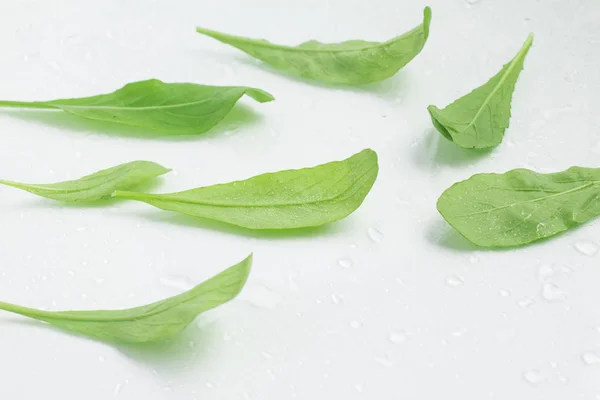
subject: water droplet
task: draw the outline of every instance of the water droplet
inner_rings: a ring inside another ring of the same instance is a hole
[[[465,3],[469,6],[473,6],[477,4],[481,0],[465,0]]]
[[[511,294],[510,290],[504,289],[500,289],[498,293],[501,297],[509,297]]]
[[[541,265],[538,271],[538,278],[540,282],[544,282],[550,278],[554,275],[554,268],[550,265]]]
[[[195,286],[193,281],[188,277],[181,275],[167,275],[159,279],[160,283],[168,287],[176,289],[179,291],[185,291],[189,290]]]
[[[196,345],[195,341],[191,340],[188,343],[188,347],[191,349],[195,347]]]
[[[536,228],[536,232],[539,237],[544,237],[545,224],[542,222],[541,222],[537,224]]]
[[[105,361],[105,357],[103,356],[98,356],[98,360],[99,362],[103,362]]]
[[[475,263],[479,262],[479,257],[476,255],[470,255],[468,258],[468,259],[471,264],[475,264]]]
[[[393,366],[393,362],[389,359],[389,356],[385,355],[381,356],[377,356],[375,357],[375,361],[381,365],[388,368]]]
[[[582,354],[582,358],[583,362],[587,365],[596,365],[600,364],[600,353],[596,351],[597,352],[586,352]]]
[[[94,281],[98,284],[103,284],[105,280],[104,278],[95,278]]]
[[[352,243],[348,245],[349,248],[354,249],[358,247],[358,245],[356,243]]]
[[[362,323],[361,322],[357,320],[354,320],[349,323],[349,324],[351,328],[356,329],[360,328],[362,325]]]
[[[368,228],[367,232],[370,239],[375,243],[380,243],[383,239],[384,236],[382,232],[379,230],[375,228]]]
[[[270,353],[266,351],[263,351],[260,353],[262,357],[266,360],[269,360],[273,358],[273,355]]]
[[[114,388],[113,393],[115,396],[119,395],[122,391],[124,387],[128,382],[128,380],[125,380],[125,381],[121,383],[117,383]]]
[[[215,386],[212,382],[208,381],[205,384],[207,388],[212,389],[216,388],[215,387]]]
[[[452,336],[456,337],[460,337],[464,336],[467,332],[467,329],[465,328],[461,328],[452,332]]]
[[[355,390],[359,392],[363,392],[364,390],[364,385],[362,384],[357,384],[353,387],[355,387]]]
[[[407,334],[405,332],[401,331],[392,331],[389,335],[388,337],[389,341],[395,344],[397,344],[405,342],[408,338]]]
[[[353,265],[353,261],[349,259],[345,258],[341,258],[343,259],[338,260],[338,264],[343,268],[351,268]]]
[[[340,296],[336,294],[331,294],[331,298],[333,303],[337,305],[343,302],[343,298]]]
[[[533,369],[526,371],[523,375],[524,379],[529,383],[533,385],[536,385],[542,383],[546,378],[545,374],[540,370],[538,369]]]
[[[244,299],[249,303],[254,306],[258,308],[269,309],[275,309],[282,299],[281,294],[275,291],[267,286],[263,284],[255,284],[247,287],[244,291]]]
[[[518,300],[517,303],[520,307],[525,308],[527,308],[535,304],[535,300],[533,297],[529,296]]]
[[[455,287],[460,286],[464,284],[464,282],[463,278],[457,275],[452,275],[446,278],[446,284],[449,286]]]
[[[88,228],[86,226],[83,226],[76,228],[77,233],[78,232],[82,232],[87,230]]]
[[[587,256],[594,256],[598,251],[598,247],[595,243],[591,242],[579,242],[573,245],[575,246],[576,250],[583,254]]]
[[[68,270],[67,273],[69,276],[73,277],[75,276],[75,272],[72,270]]]
[[[294,277],[290,275],[289,277],[288,275],[288,283],[290,290],[294,291],[298,291],[298,286],[296,281]]]
[[[566,300],[567,296],[565,292],[553,283],[545,283],[542,288],[542,296],[546,301],[553,302],[562,301]]]

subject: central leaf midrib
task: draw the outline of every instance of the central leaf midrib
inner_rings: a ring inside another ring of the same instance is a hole
[[[559,197],[564,195],[568,195],[586,189],[595,185],[600,184],[600,181],[591,181],[583,185],[579,186],[575,188],[562,192],[553,194],[548,196],[538,198],[530,200],[521,201],[487,210],[477,212],[463,215],[456,215],[457,218],[471,217],[471,216],[484,214],[496,212],[500,210],[512,207],[517,205],[529,203],[534,203]]]
[[[66,108],[86,109],[89,108],[97,109],[116,110],[143,110],[164,109],[168,109],[188,106],[197,104],[205,101],[208,99],[204,99],[191,102],[174,104],[170,105],[160,106],[144,106],[140,107],[130,106],[108,106],[86,105],[78,105],[62,104],[56,101],[47,102],[47,104],[54,105]]]
[[[515,66],[524,54],[528,51],[530,38],[528,38],[526,42],[515,57],[511,61],[509,66],[505,73],[489,95],[488,95],[475,115],[469,123],[461,132],[464,132],[468,129],[472,127],[483,111],[483,110],[493,97],[504,84],[513,70]]]
[[[176,202],[201,206],[210,206],[226,208],[234,208],[238,207],[247,208],[274,208],[291,206],[312,205],[334,201],[346,194],[349,190],[355,186],[354,184],[359,181],[371,171],[373,167],[369,168],[362,174],[354,180],[353,184],[350,185],[341,192],[334,196],[326,199],[322,199],[314,201],[292,203],[266,204],[225,204],[213,203],[184,199],[180,199],[167,194],[152,195],[144,194],[139,200],[145,200],[145,198],[152,200]]]
[[[344,53],[361,52],[367,50],[375,49],[391,45],[398,41],[410,36],[414,34],[424,27],[423,22],[421,24],[407,32],[390,40],[354,49],[326,49],[322,48],[314,49],[310,49],[298,47],[305,43],[295,46],[287,46],[260,40],[261,39],[254,39],[233,35],[226,34],[221,32],[213,31],[205,28],[197,27],[197,32],[204,34],[215,39],[229,44],[234,46],[241,43],[254,46],[292,52],[336,53]]]

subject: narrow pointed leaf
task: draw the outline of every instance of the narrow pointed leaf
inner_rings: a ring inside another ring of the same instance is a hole
[[[139,343],[160,341],[171,338],[187,327],[199,314],[216,307],[233,299],[242,289],[250,272],[252,255],[243,261],[231,267],[184,293],[150,304],[134,308],[119,310],[73,311],[52,312],[33,309],[8,303],[0,302],[0,309],[45,322],[62,329],[100,340],[119,343]]]
[[[118,191],[113,196],[141,201],[162,209],[219,221],[251,229],[287,229],[317,226],[342,219],[350,214],[359,207],[370,190],[377,176],[378,168],[376,152],[366,149],[345,160],[332,162],[314,167],[263,174],[246,180],[194,189],[170,194],[152,194]]]
[[[0,107],[35,108],[61,110],[87,119],[103,121],[144,128],[171,134],[199,134],[209,130],[225,117],[244,94],[261,103],[274,100],[270,94],[262,90],[246,87],[211,86],[188,83],[165,83],[159,80],[152,79],[128,84],[114,92],[90,97],[29,102],[15,101],[0,101]]]
[[[240,37],[214,31],[201,27],[197,27],[197,32],[234,47],[274,67],[302,77],[329,83],[356,84],[364,84],[380,81],[391,77],[420,53],[428,38],[431,18],[431,11],[428,6],[424,11],[424,20],[422,24],[402,35],[385,42],[371,42],[359,40],[352,40],[339,43],[322,43],[312,40],[296,46],[286,46],[271,43],[265,40]]]
[[[28,184],[4,180],[0,180],[0,184],[18,188],[43,197],[68,202],[87,202],[111,198],[111,194],[116,190],[125,190],[133,188],[170,171],[170,170],[158,164],[148,161],[134,161],[106,169],[83,177],[79,179],[50,184]]]
[[[477,174],[464,181],[456,183],[443,193],[437,203],[437,207],[442,216],[462,235],[475,244],[484,247],[502,247],[523,245],[555,235],[588,221],[600,215],[600,169],[573,167],[562,172],[546,174],[537,173],[526,169],[517,169],[501,174]]]
[[[505,131],[508,127],[511,114],[511,104],[513,92],[520,73],[523,68],[525,58],[533,42],[533,35],[530,35],[517,55],[486,83],[441,110],[431,104],[428,109],[435,127],[443,136],[457,145],[464,148],[488,148],[496,146],[501,143]]]

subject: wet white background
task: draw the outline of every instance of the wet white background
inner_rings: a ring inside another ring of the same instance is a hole
[[[596,0],[430,0],[433,16],[430,39],[422,53],[393,79],[361,88],[335,88],[301,81],[272,71],[238,51],[195,33],[195,25],[290,45],[312,38],[331,42],[349,39],[386,40],[415,26],[421,22],[424,1],[356,0],[50,1],[0,1],[0,98],[30,100],[83,96],[112,91],[128,82],[147,78],[224,85],[251,85],[270,91],[278,100],[261,105],[248,100],[210,134],[189,138],[140,138],[138,132],[85,122],[63,115],[0,112],[0,177],[27,182],[51,182],[76,177],[126,161],[145,158],[175,169],[156,189],[170,191],[249,177],[257,173],[313,165],[346,157],[368,146],[380,155],[380,177],[362,207],[345,221],[298,236],[252,234],[179,217],[140,203],[119,203],[97,208],[68,207],[9,188],[0,188],[0,299],[50,309],[124,308],[171,296],[255,252],[255,265],[247,287],[237,300],[203,316],[172,343],[150,348],[116,347],[66,334],[9,314],[0,314],[0,399],[45,398],[104,400],[112,398],[157,400],[228,399],[432,399],[436,398],[537,400],[596,399],[600,397],[600,223],[593,223],[544,243],[509,251],[478,251],[448,227],[435,209],[436,198],[446,187],[473,174],[527,167],[548,173],[575,165],[600,167],[600,52],[600,3]],[[512,122],[502,145],[483,155],[456,148],[434,132],[425,107],[432,103],[441,107],[485,81],[517,52],[530,31],[536,36],[514,95]]]

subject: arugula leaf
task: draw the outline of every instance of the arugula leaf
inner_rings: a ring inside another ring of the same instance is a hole
[[[0,180],[0,184],[18,188],[43,197],[68,202],[87,202],[111,198],[111,194],[116,190],[121,190],[133,188],[149,180],[169,172],[170,170],[158,164],[148,161],[134,161],[99,171],[76,180],[67,181],[51,184],[27,184],[4,180]]]
[[[522,245],[558,234],[594,218],[600,214],[600,169],[594,168],[572,167],[563,172],[543,174],[524,169],[517,169],[501,174],[477,174],[464,181],[456,183],[443,193],[437,203],[437,207],[442,216],[465,237],[475,244],[484,247],[501,247]]]
[[[342,219],[350,214],[360,206],[374,183],[378,172],[377,155],[373,150],[366,149],[345,160],[332,162],[314,167],[295,170],[289,170],[259,175],[246,180],[194,189],[170,194],[153,194],[119,191],[114,192],[113,197],[142,201],[162,209],[219,221],[251,229],[287,229],[317,226]]]
[[[206,132],[213,127],[227,115],[239,99],[245,94],[261,103],[274,100],[273,96],[262,90],[246,87],[209,86],[190,83],[165,83],[160,80],[152,79],[128,84],[112,93],[80,98],[28,102],[18,101],[0,101],[0,107],[35,108],[61,110],[87,119],[118,123],[125,125],[141,127],[173,134],[197,134]]]
[[[100,340],[119,343],[134,343],[153,342],[168,339],[177,334],[189,325],[199,314],[232,300],[242,289],[249,275],[252,259],[251,254],[246,259],[198,285],[190,290],[175,296],[150,304],[134,308],[119,310],[73,311],[50,312],[20,306],[8,303],[0,302],[0,309],[45,322],[62,329]]]
[[[511,115],[511,104],[512,96],[516,82],[523,67],[524,60],[533,42],[533,35],[530,34],[523,46],[516,56],[486,83],[441,110],[431,104],[428,109],[435,127],[445,138],[464,148],[487,148],[496,146],[501,143]]]
[[[391,77],[420,53],[428,38],[431,18],[431,9],[427,6],[424,11],[424,20],[422,24],[402,35],[385,42],[371,42],[356,40],[327,44],[312,40],[296,46],[285,46],[271,43],[261,39],[252,39],[218,32],[197,26],[197,32],[215,39],[223,43],[228,44],[274,67],[302,77],[329,83],[356,84],[364,84],[380,81]]]

